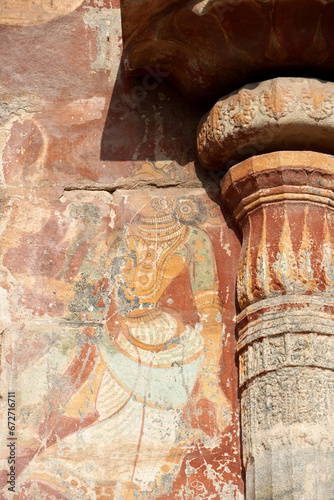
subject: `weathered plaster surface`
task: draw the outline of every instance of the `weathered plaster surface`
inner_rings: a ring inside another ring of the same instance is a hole
[[[0,12],[0,20],[1,24],[18,26],[21,25],[34,25],[51,21],[58,18],[66,15],[74,11],[84,0],[16,0],[7,1],[5,0],[2,4]]]
[[[0,169],[0,301],[0,328],[2,343],[1,402],[1,444],[7,440],[7,391],[16,391],[17,445],[16,498],[155,499],[243,499],[239,434],[238,382],[235,361],[235,276],[240,245],[229,217],[220,213],[217,177],[205,174],[195,161],[196,126],[205,109],[200,105],[186,102],[153,64],[143,78],[126,78],[120,63],[121,51],[120,6],[112,0],[88,0],[78,3],[55,2],[52,14],[46,15],[48,4],[31,2],[23,15],[15,14],[20,2],[0,7],[1,36]],[[1,449],[1,499],[15,499],[7,487],[7,447]]]

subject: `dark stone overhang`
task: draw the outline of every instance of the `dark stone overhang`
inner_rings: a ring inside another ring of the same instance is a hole
[[[334,0],[192,0],[121,0],[125,64],[129,74],[145,74],[148,68],[159,71],[172,82],[190,99],[214,99],[245,83],[258,80],[265,76],[283,75],[287,73],[308,76],[318,75],[326,79],[334,72]]]

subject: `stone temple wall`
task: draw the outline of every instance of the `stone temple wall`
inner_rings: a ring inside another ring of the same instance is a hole
[[[239,500],[243,499],[235,328],[236,316],[236,281],[241,237],[229,211],[220,208],[219,176],[205,172],[196,159],[196,128],[208,105],[186,100],[166,79],[170,75],[157,63],[148,64],[142,76],[127,76],[124,70],[120,8],[117,0],[13,0],[0,3],[0,300],[1,366],[1,494],[2,499],[69,499]]]
[[[8,500],[334,500],[334,82],[334,0],[120,0],[38,0],[3,0],[0,4],[0,322],[1,353],[0,499]]]

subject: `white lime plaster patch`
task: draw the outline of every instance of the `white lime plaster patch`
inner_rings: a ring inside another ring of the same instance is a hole
[[[121,23],[120,8],[116,9],[98,8],[88,7],[86,12],[83,17],[84,23],[90,28],[97,31],[97,55],[95,60],[91,63],[91,67],[94,71],[105,70],[110,71],[109,80],[115,82],[119,66],[121,54]]]

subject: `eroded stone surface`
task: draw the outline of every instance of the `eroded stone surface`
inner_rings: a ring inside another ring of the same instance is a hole
[[[241,410],[243,457],[246,473],[247,499],[252,500],[271,498],[321,498],[325,494],[333,495],[333,474],[329,463],[334,453],[332,426],[334,410],[333,389],[334,348],[333,243],[333,158],[319,153],[290,151],[273,153],[248,159],[232,168],[222,181],[223,201],[234,210],[234,215],[243,233],[243,243],[238,270],[237,295],[241,313],[237,316],[239,368],[239,381],[241,393]],[[322,475],[318,467],[327,472]]]
[[[250,156],[254,156],[278,150],[306,150],[330,153],[334,153],[332,138],[334,123],[334,83],[314,79],[292,78],[277,78],[272,80],[249,85],[219,100],[207,115],[203,117],[199,126],[197,144],[200,161],[207,169],[217,171],[226,170],[240,161]]]
[[[174,0],[159,2],[152,0],[147,0],[138,4],[132,0],[123,0],[121,4],[125,39],[125,54],[128,71],[139,73],[149,66],[159,64],[160,71],[174,83],[186,95],[194,99],[216,98],[247,82],[262,79],[266,72],[280,74],[298,69],[308,73],[312,70],[330,74],[333,69],[334,51],[331,27],[333,23],[334,7],[333,1],[311,0],[306,3],[302,0],[202,0],[178,2]],[[139,15],[142,22],[137,22]]]

